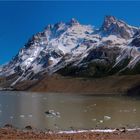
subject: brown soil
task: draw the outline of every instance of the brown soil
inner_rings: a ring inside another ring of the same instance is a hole
[[[64,93],[70,92],[79,93],[104,94],[114,94],[121,93],[123,94],[128,92],[126,91],[132,91],[130,90],[136,87],[139,87],[140,83],[140,75],[135,75],[117,76],[110,76],[102,78],[95,79],[77,78],[67,77],[63,77],[59,75],[54,75],[50,77],[48,76],[43,76],[45,77],[33,86],[29,88],[30,91],[49,92],[66,92]]]
[[[118,131],[111,133],[88,132],[79,133],[73,134],[62,134],[52,133],[37,131],[28,130],[24,131],[15,129],[14,128],[6,127],[0,129],[0,140],[11,140],[9,139],[16,140],[22,140],[20,139],[29,140],[38,140],[42,139],[47,140],[140,140],[140,131],[136,130],[137,131],[131,131],[122,132]]]

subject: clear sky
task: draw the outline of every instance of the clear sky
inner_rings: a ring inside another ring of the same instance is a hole
[[[95,1],[85,2],[80,1],[62,2],[58,1],[46,2],[21,1],[17,2],[18,1],[12,2],[14,1],[8,2],[0,2],[0,64],[2,64],[8,62],[11,58],[17,54],[20,48],[22,48],[27,41],[33,34],[43,30],[46,25],[49,24],[53,24],[57,22],[62,21],[66,22],[73,18],[73,17],[77,19],[80,23],[85,24],[89,24],[93,25],[97,27],[100,27],[103,21],[104,16],[107,15],[113,15],[117,17],[118,18],[122,19],[132,25],[139,26],[140,26],[140,2],[136,1],[127,1],[125,0],[124,2],[118,1],[105,1]]]

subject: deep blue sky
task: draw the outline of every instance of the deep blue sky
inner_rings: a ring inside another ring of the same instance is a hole
[[[97,26],[95,27],[100,27],[103,21],[104,16],[107,15],[112,15],[116,16],[116,17],[124,20],[130,24],[133,25],[140,26],[140,2],[129,1],[120,2],[122,1],[110,2],[112,1],[104,2],[99,1],[87,2],[74,1],[68,2],[32,2],[26,1],[18,2],[14,1],[16,2],[0,2],[0,64],[2,64],[8,62],[12,57],[16,55],[20,48],[22,48],[27,41],[33,34],[43,30],[46,25],[49,24],[53,24],[57,22],[62,21],[66,22],[73,18],[73,17],[79,20],[80,23],[85,24],[91,24]]]

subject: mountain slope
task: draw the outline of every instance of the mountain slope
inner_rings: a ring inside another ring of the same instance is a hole
[[[67,23],[60,22],[54,25],[48,25],[44,31],[38,33],[32,37],[12,60],[7,64],[3,66],[0,70],[0,75],[3,79],[1,81],[1,86],[8,87],[13,87],[20,82],[29,80],[33,81],[41,79],[45,74],[49,75],[53,75],[54,73],[58,73],[64,76],[89,77],[101,77],[116,74],[139,74],[140,72],[140,37],[140,32],[139,28],[131,26],[127,24],[123,21],[116,18],[112,16],[106,16],[102,25],[100,29],[95,29],[90,25],[82,25],[75,19],[71,19],[71,21]]]

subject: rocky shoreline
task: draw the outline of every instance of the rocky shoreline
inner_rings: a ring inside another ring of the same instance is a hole
[[[29,91],[40,92],[52,92],[69,93],[73,93],[77,94],[79,93],[97,95],[103,95],[107,94],[112,95],[128,95],[126,94],[133,95],[139,95],[140,87],[140,75],[121,75],[111,76],[99,78],[85,78],[67,77],[56,74],[52,76],[44,76],[44,78],[37,83],[31,86],[27,89],[25,89]],[[24,89],[26,84],[24,83],[22,83],[16,86],[16,88],[17,90]]]
[[[0,82],[0,91],[21,91],[38,92],[42,92],[47,93],[45,92],[66,93],[84,94],[101,95],[108,95],[106,94],[113,95],[139,95],[140,91],[140,74],[134,75],[115,75],[99,78],[95,78],[77,77],[63,76],[59,74],[56,74],[52,75],[45,75],[39,80],[29,80],[20,82],[15,85],[16,86],[11,87],[10,84],[11,84],[10,82],[7,86],[7,80],[5,84],[1,81]]]
[[[103,131],[90,130],[82,131],[74,131],[60,132],[44,131],[40,131],[34,130],[30,127],[29,126],[22,130],[12,127],[12,125],[5,125],[4,127],[0,128],[0,140],[12,139],[16,140],[17,139],[28,139],[37,140],[41,139],[52,140],[139,140],[140,138],[140,131],[139,129],[133,130],[127,130],[124,128],[120,129],[116,129],[112,131],[107,131],[109,130]]]

